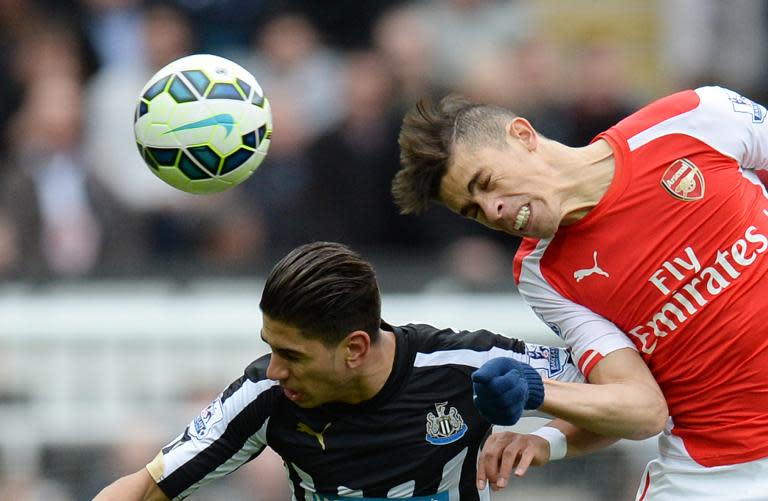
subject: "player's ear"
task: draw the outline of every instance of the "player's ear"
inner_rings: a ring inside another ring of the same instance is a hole
[[[508,123],[506,132],[508,137],[515,138],[519,140],[528,151],[533,151],[537,148],[538,142],[538,136],[535,130],[528,120],[521,117],[516,117]]]
[[[359,367],[362,363],[370,349],[371,343],[370,336],[365,331],[359,330],[351,333],[345,338],[344,343],[345,352],[344,353],[346,365],[351,368]]]

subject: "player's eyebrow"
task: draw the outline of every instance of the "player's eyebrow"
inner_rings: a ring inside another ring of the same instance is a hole
[[[275,348],[267,341],[263,334],[263,331],[260,332],[260,337],[263,342],[268,345],[270,349],[274,351]]]
[[[286,348],[277,346],[277,347],[271,345],[265,338],[262,331],[260,334],[262,341],[269,346],[271,351],[279,354],[286,355],[286,354],[295,357],[303,356],[304,354],[301,352],[291,348]]]
[[[478,169],[467,183],[467,191],[471,197],[474,193],[475,189],[480,177],[483,173],[483,169]],[[476,204],[473,202],[469,202],[460,208],[459,214],[466,217],[469,212]]]
[[[467,191],[470,195],[474,194],[474,191],[478,181],[482,173],[482,169],[478,169],[469,181],[468,180],[467,187]]]

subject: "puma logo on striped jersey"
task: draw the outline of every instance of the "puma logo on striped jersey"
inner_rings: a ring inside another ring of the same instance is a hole
[[[297,426],[297,431],[303,432],[315,437],[320,445],[322,450],[325,450],[324,434],[329,427],[333,424],[329,422],[320,432],[315,431],[303,422],[299,422]]]

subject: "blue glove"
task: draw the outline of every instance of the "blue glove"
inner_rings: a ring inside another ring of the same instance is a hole
[[[488,361],[472,374],[474,398],[474,404],[482,416],[493,424],[506,425],[513,425],[519,420],[524,409],[537,409],[544,401],[544,389],[542,379],[538,372],[529,365],[511,358],[499,357]]]

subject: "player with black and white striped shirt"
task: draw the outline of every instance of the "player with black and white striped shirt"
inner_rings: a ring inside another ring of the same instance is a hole
[[[489,488],[478,491],[475,480],[478,451],[492,425],[474,408],[471,374],[487,360],[508,356],[529,365],[546,378],[579,382],[584,380],[564,349],[532,345],[486,331],[459,332],[422,325],[392,326],[380,320],[380,296],[374,272],[368,263],[341,244],[317,243],[299,247],[278,263],[268,277],[260,304],[264,317],[262,336],[273,352],[255,361],[170,443],[143,470],[122,478],[103,490],[96,499],[145,500],[183,499],[208,482],[233,472],[269,446],[284,459],[294,500],[321,500],[397,498],[447,501],[489,499]],[[531,379],[530,398],[543,400],[542,382]]]

